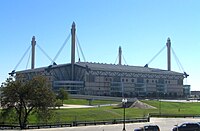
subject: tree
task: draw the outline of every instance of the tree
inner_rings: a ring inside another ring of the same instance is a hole
[[[14,78],[10,78],[6,80],[7,81],[3,83],[2,88],[2,97],[1,102],[3,110],[4,113],[8,113],[9,111],[14,109],[16,112],[17,118],[21,129],[25,129],[27,125],[28,121],[28,117],[31,113],[35,113],[39,114],[46,113],[46,114],[50,111],[49,108],[54,106],[55,99],[55,95],[54,93],[49,86],[49,85],[46,78],[42,76],[37,76],[32,79],[28,81],[22,82],[20,79],[14,80]]]
[[[57,95],[57,99],[63,100],[62,101],[62,105],[63,103],[63,101],[68,99],[68,92],[66,91],[62,88],[60,88]]]

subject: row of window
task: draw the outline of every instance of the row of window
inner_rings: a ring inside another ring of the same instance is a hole
[[[161,81],[157,80],[151,80],[147,79],[146,82],[147,83],[151,82],[152,83],[159,83],[164,84],[164,82],[162,79]],[[137,83],[145,83],[144,79],[143,78],[141,79],[142,78],[137,78]],[[129,79],[122,79],[122,82],[129,82]],[[168,84],[166,83],[170,84],[170,80],[166,80],[165,83]],[[135,79],[131,79],[131,82],[135,82]],[[111,79],[110,77],[110,81],[113,81]],[[107,79],[106,80],[107,82]]]
[[[118,76],[116,77],[111,77],[113,78],[109,77],[105,77],[105,82],[131,82],[135,83],[133,82],[142,83],[152,83],[165,84],[169,84],[171,83],[170,80],[165,80],[162,78],[156,80],[152,80],[151,78],[151,80],[140,77],[134,79],[130,79],[124,78],[120,79],[122,78]],[[86,77],[86,81],[91,82],[97,82],[95,81],[95,77],[94,75],[90,75]],[[181,79],[177,81],[178,86],[179,85],[183,84],[183,80]]]
[[[154,83],[160,83],[164,84],[164,79],[160,79],[158,80],[151,80],[152,83],[156,82]],[[138,77],[137,79],[137,83],[144,83],[144,78]],[[112,81],[112,78],[105,78],[105,81]],[[129,82],[129,79],[122,79],[122,82]],[[135,79],[131,79],[131,82],[135,82]],[[151,81],[147,79],[146,82],[147,83],[149,83]],[[165,81],[166,84],[171,82],[169,81]],[[119,81],[114,81],[117,82],[121,82]]]

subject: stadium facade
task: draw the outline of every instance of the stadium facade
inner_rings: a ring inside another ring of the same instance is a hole
[[[75,31],[76,33],[75,25],[73,22],[71,32],[71,63],[58,65],[54,64],[46,67],[34,68],[35,60],[34,62],[35,49],[32,49],[32,68],[27,70],[19,71],[16,72],[16,76],[24,80],[31,79],[33,76],[40,75],[46,76],[54,90],[58,90],[60,88],[66,89],[69,93],[74,94],[90,95],[103,96],[115,96],[134,97],[138,97],[155,96],[158,94],[164,96],[169,96],[174,97],[179,96],[183,96],[183,84],[184,74],[182,73],[171,71],[171,62],[170,49],[171,43],[169,38],[167,42],[168,52],[168,70],[165,70],[153,68],[149,68],[147,64],[145,67],[137,66],[121,65],[121,48],[119,48],[119,63],[117,64],[92,63],[88,62],[75,62]],[[35,48],[36,41],[34,36],[32,42],[32,48]]]

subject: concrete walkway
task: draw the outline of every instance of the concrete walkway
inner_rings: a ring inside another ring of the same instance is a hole
[[[83,105],[76,105],[66,104],[62,104],[64,105],[60,107],[61,109],[64,108],[93,108],[95,106]]]

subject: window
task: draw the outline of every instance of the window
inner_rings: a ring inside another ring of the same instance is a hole
[[[164,84],[164,79],[160,78],[158,81],[158,83],[163,84]]]
[[[134,82],[134,79],[130,80],[133,82]]]
[[[95,76],[90,74],[89,75],[89,82],[95,82]]]
[[[144,78],[140,77],[137,78],[137,83],[144,83]]]
[[[178,85],[183,85],[183,80],[181,79],[178,80]]]
[[[118,76],[114,77],[113,76],[113,81],[116,82],[121,82],[121,78]]]

